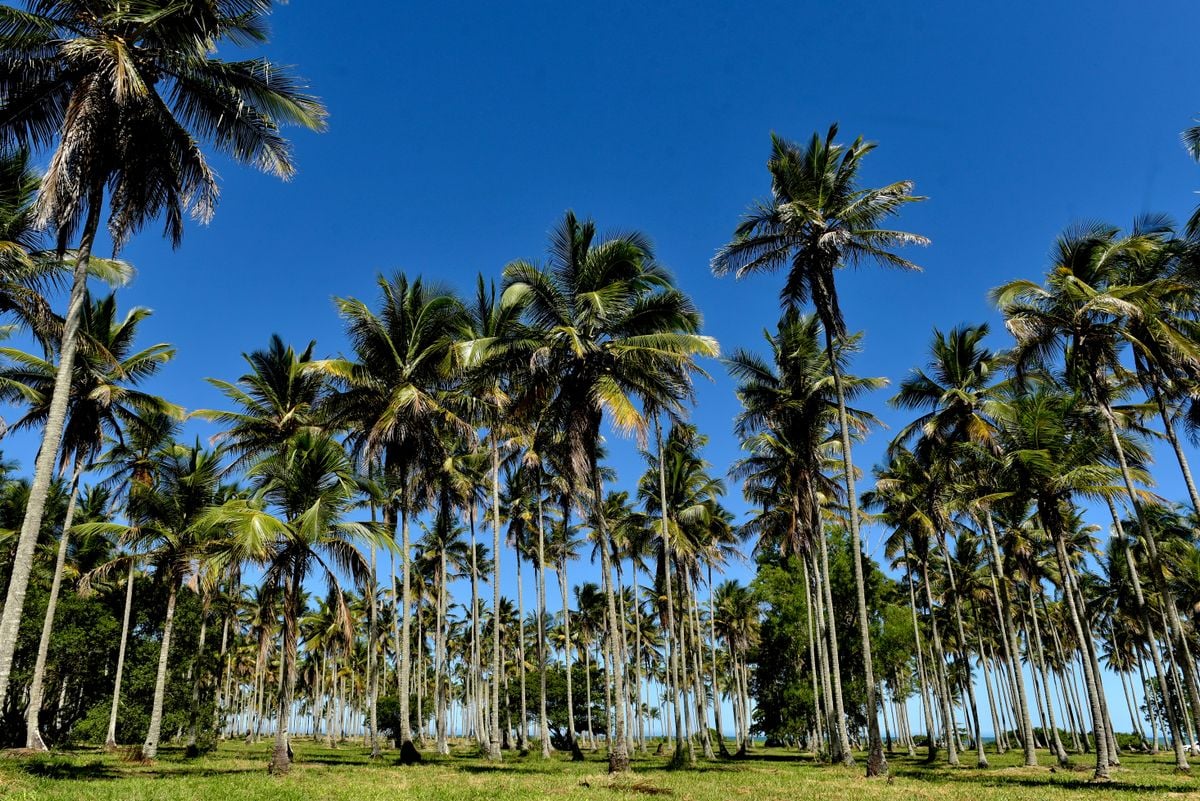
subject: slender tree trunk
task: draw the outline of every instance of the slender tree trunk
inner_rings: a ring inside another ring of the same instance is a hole
[[[666,494],[665,461],[660,419],[655,415],[655,429],[659,471],[660,517],[660,537],[662,541],[664,582],[666,593],[666,640],[668,655],[668,680],[672,687],[675,746],[672,762],[679,765],[685,758],[682,724],[681,672],[679,665],[679,646],[676,639],[674,592],[671,579],[673,556],[668,524],[668,510]],[[691,740],[687,738],[686,760],[689,765],[695,765],[695,758]]]
[[[116,748],[116,726],[120,700],[121,688],[131,613],[134,584],[135,564],[131,558],[127,578],[127,585],[122,624],[122,628],[114,684],[113,697],[106,737],[105,748],[110,751]]]
[[[971,716],[974,722],[974,736],[977,755],[977,767],[982,768],[989,767],[983,744],[980,720],[974,690],[974,678],[970,662],[970,657],[953,568],[944,534],[939,531],[939,537],[943,559],[947,572],[959,638],[958,656],[965,672],[965,691]]]
[[[1057,723],[1054,715],[1051,688],[1048,678],[1042,646],[1041,634],[1037,616],[1032,582],[1028,587],[1029,600],[1033,625],[1033,638],[1034,646],[1031,650],[1030,656],[1034,663],[1034,667],[1040,674],[1045,693],[1045,704],[1048,715],[1048,726],[1050,730],[1048,741],[1060,766],[1064,767],[1068,766],[1068,756],[1059,736]]]
[[[542,759],[550,759],[551,751],[547,705],[547,658],[545,636],[547,599],[545,577],[546,564],[544,523],[542,490],[539,471],[539,485],[536,490],[538,494],[538,550],[537,554],[538,562],[537,578],[538,582],[538,617],[537,642],[539,669],[539,730]]]
[[[812,527],[812,534],[819,546],[820,556],[820,585],[824,596],[825,626],[829,650],[828,671],[832,687],[834,707],[833,726],[833,740],[837,745],[836,752],[832,754],[834,760],[840,760],[845,766],[853,765],[854,759],[849,740],[848,723],[845,711],[840,669],[841,664],[838,637],[834,620],[835,609],[833,601],[830,577],[827,537],[821,524],[819,513],[814,505],[813,518],[810,522]]]
[[[827,323],[825,327],[826,350],[836,392],[842,456],[851,541],[850,547],[855,579],[859,631],[861,639],[866,701],[868,736],[868,752],[866,775],[872,777],[886,774],[888,769],[880,736],[874,671],[867,604],[859,520],[859,511],[851,447],[850,429],[841,372],[833,340],[834,332]]]
[[[64,320],[59,359],[41,444],[36,457],[34,475],[29,491],[23,520],[12,562],[4,606],[0,614],[0,710],[5,708],[10,675],[33,562],[47,500],[52,484],[70,398],[70,385],[78,342],[78,333],[86,292],[86,281],[92,248],[100,219],[103,196],[103,185],[92,187],[87,200],[87,214],[73,272],[72,287]]]
[[[603,499],[601,482],[595,451],[591,455],[591,469],[593,489],[594,518],[601,552],[602,569],[607,605],[609,630],[614,636],[610,637],[614,669],[612,677],[615,697],[621,700],[615,711],[615,723],[613,727],[613,739],[609,748],[609,773],[620,773],[628,771],[630,767],[626,733],[625,706],[623,701],[626,697],[624,674],[625,661],[620,636],[616,636],[622,624],[617,612],[611,562],[611,544],[603,511]],[[593,432],[593,441],[599,438],[598,432]]]
[[[903,541],[903,555],[906,567],[907,584],[910,598],[910,605],[916,650],[919,683],[922,700],[922,708],[924,713],[927,739],[928,743],[926,762],[931,763],[936,759],[937,751],[936,736],[924,658],[924,652],[917,614],[917,608],[907,541]]]
[[[49,750],[41,735],[39,718],[42,706],[45,671],[54,619],[60,590],[76,504],[82,465],[78,459],[74,463],[70,480],[69,497],[58,548],[50,592],[47,602],[29,694],[26,716],[27,736],[26,749],[45,752]]]
[[[493,540],[493,608],[492,649],[491,722],[489,758],[494,761],[502,760],[500,734],[500,719],[499,704],[501,673],[501,657],[500,638],[501,628],[500,609],[501,547],[499,493],[499,444],[493,431],[492,434],[492,518]]]
[[[281,655],[281,684],[278,702],[277,724],[271,761],[269,767],[270,772],[277,775],[285,775],[290,770],[291,752],[289,737],[289,725],[296,678],[297,644],[297,627],[301,611],[302,571],[294,566],[290,582],[284,598],[285,610],[283,618],[283,647]]]
[[[151,760],[156,758],[160,738],[168,661],[175,611],[176,602],[180,579],[172,575],[169,579],[169,590],[156,676],[155,687],[148,732],[142,748],[142,759]]]
[[[369,716],[371,759],[378,759],[382,757],[381,745],[378,735],[378,724],[377,705],[379,681],[378,661],[376,651],[378,639],[377,622],[378,615],[376,589],[378,582],[376,545],[372,542],[370,549],[370,577],[367,590],[370,596],[368,607],[367,668],[368,694],[368,712]],[[375,507],[372,503],[371,513],[373,524],[375,521]]]
[[[518,751],[524,752],[528,749],[527,739],[528,719],[526,677],[526,661],[523,592],[522,560],[519,543],[514,543],[514,558],[517,576],[518,619],[518,642],[515,656],[518,665],[520,692],[520,724],[516,731]]]
[[[557,566],[557,570],[562,600],[562,606],[564,633],[564,662],[566,677],[568,729],[567,737],[573,761],[583,761],[583,755],[576,742],[576,726],[574,713],[573,694],[572,662],[571,651],[572,647],[570,628],[570,616],[566,556]],[[564,532],[569,531],[566,519],[564,515]]]
[[[948,755],[948,764],[955,766],[959,765],[957,738],[957,725],[953,712],[951,690],[946,672],[945,658],[934,606],[930,584],[927,558],[922,558],[920,562],[922,571],[922,581],[928,606],[932,637],[933,658],[942,712],[943,731],[945,735]]]
[[[193,663],[192,690],[191,705],[189,711],[189,733],[186,745],[189,753],[194,755],[198,740],[199,718],[199,709],[203,679],[203,660],[206,644],[207,621],[211,603],[206,590],[202,599],[201,622],[196,653]]]
[[[1016,694],[1018,720],[1026,767],[1034,767],[1038,765],[1032,722],[1020,659],[1019,641],[1016,632],[1010,595],[991,511],[984,511],[984,521],[991,549],[991,561],[992,573],[997,585],[995,589],[1001,614],[1001,626],[1005,630],[1004,645],[1014,690]]]
[[[404,498],[400,506],[400,519],[402,538],[402,584],[401,603],[402,607],[400,617],[401,627],[399,648],[400,654],[398,685],[400,725],[401,764],[408,764],[419,760],[420,756],[413,743],[410,722],[411,652],[411,616],[412,604],[411,581],[411,548],[409,526],[409,508],[408,488],[402,490]]]
[[[718,674],[716,633],[715,592],[712,574],[712,564],[710,560],[707,565],[709,593],[709,603],[710,619],[709,634],[712,699],[718,747],[718,752],[721,757],[728,757],[729,753],[725,742],[721,708],[720,692],[718,684]],[[806,610],[808,614],[810,655],[813,647],[812,634],[811,607],[807,606],[807,582],[806,586]],[[817,698],[814,678],[814,699]]]
[[[1105,719],[1098,695],[1100,691],[1097,678],[1093,673],[1089,661],[1085,658],[1081,660],[1084,670],[1085,683],[1092,716],[1096,750],[1096,764],[1094,781],[1108,781],[1110,777]],[[1083,625],[1082,616],[1076,606],[1074,593],[1071,589],[1071,570],[1060,527],[1049,527],[1054,539],[1058,562],[1064,586],[1063,594],[1066,599],[1072,622],[1079,643],[1087,642],[1088,634]]]

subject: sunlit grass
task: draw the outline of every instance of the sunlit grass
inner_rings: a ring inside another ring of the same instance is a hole
[[[891,778],[867,781],[860,767],[814,765],[810,759],[785,750],[761,749],[745,760],[702,762],[694,769],[670,770],[665,757],[635,757],[632,775],[609,778],[603,751],[588,754],[586,762],[574,763],[561,754],[548,761],[506,752],[504,764],[492,765],[464,747],[445,758],[429,757],[424,765],[398,766],[395,751],[387,751],[382,761],[372,762],[359,742],[331,750],[303,740],[295,744],[297,761],[288,777],[271,777],[266,772],[269,744],[224,743],[216,752],[188,761],[179,750],[164,748],[158,761],[148,765],[124,760],[121,756],[82,749],[31,758],[13,752],[0,758],[0,798],[36,801],[87,799],[187,801],[205,799],[271,799],[373,801],[476,799],[561,799],[674,798],[701,801],[848,799],[855,801],[882,799],[968,799],[973,800],[1082,798],[1129,799],[1200,797],[1200,779],[1173,773],[1171,756],[1124,755],[1110,785],[1090,785],[1087,756],[1076,757],[1076,770],[1051,770],[1049,755],[1043,755],[1044,768],[1021,768],[1019,754],[992,757],[991,769],[931,767],[897,754],[891,758]]]

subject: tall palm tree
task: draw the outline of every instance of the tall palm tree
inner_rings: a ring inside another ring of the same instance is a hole
[[[58,468],[62,478],[69,472],[69,496],[29,694],[26,719],[28,750],[48,751],[40,731],[39,719],[46,663],[80,481],[91,460],[97,456],[106,437],[119,440],[126,425],[137,425],[142,414],[158,412],[180,417],[182,410],[136,388],[137,384],[152,376],[174,356],[174,348],[162,343],[134,351],[135,339],[139,325],[150,313],[148,309],[134,308],[123,319],[119,318],[114,294],[94,300],[87,296],[79,332],[89,343],[75,361]],[[56,371],[52,358],[42,358],[11,348],[0,348],[0,354],[13,364],[0,372],[0,396],[28,401],[28,411],[12,425],[12,430],[44,426],[50,410]]]
[[[739,278],[751,273],[787,269],[787,276],[780,298],[786,308],[811,301],[823,327],[838,399],[842,454],[858,605],[858,621],[864,657],[869,742],[868,777],[887,772],[879,730],[861,550],[858,507],[851,450],[851,428],[847,418],[841,373],[833,356],[835,340],[845,336],[846,328],[836,288],[836,269],[866,263],[911,270],[917,266],[893,252],[897,246],[928,243],[922,236],[880,227],[906,204],[923,199],[912,194],[912,181],[901,181],[878,188],[860,188],[857,175],[863,159],[875,146],[858,138],[848,147],[834,142],[838,128],[834,123],[823,140],[816,133],[805,148],[773,135],[768,169],[772,177],[772,200],[755,205],[735,231],[734,239],[715,254],[711,267],[716,275],[734,274]]]
[[[716,341],[698,334],[700,317],[689,299],[673,286],[666,272],[654,262],[650,243],[638,233],[597,241],[594,223],[580,221],[569,211],[552,235],[548,268],[520,261],[505,266],[505,294],[522,299],[537,346],[522,388],[540,402],[564,434],[568,455],[566,478],[577,492],[587,491],[589,516],[599,539],[610,632],[619,628],[608,535],[602,512],[603,497],[599,465],[600,432],[606,413],[617,430],[644,432],[647,424],[635,401],[661,408],[676,407],[689,396],[695,356],[717,354]],[[618,706],[610,749],[610,770],[621,773],[629,768],[623,703]],[[625,699],[624,658],[618,637],[611,638],[615,697]]]
[[[916,368],[901,384],[892,404],[900,408],[919,411],[918,417],[903,428],[894,441],[893,447],[913,442],[914,456],[927,465],[957,463],[955,450],[970,445],[992,455],[996,449],[993,424],[987,417],[986,406],[995,393],[996,371],[1005,364],[1003,358],[981,344],[990,332],[986,325],[958,327],[947,333],[934,329],[927,368]],[[1015,670],[1014,688],[1020,715],[1018,722],[1027,767],[1037,765],[1036,747],[1022,671]],[[1004,623],[1013,619],[998,549],[993,548],[993,567],[999,571],[1000,601],[1004,616],[999,624],[1006,629],[1005,646],[1010,656],[1019,652],[1014,629]],[[977,748],[981,748],[981,736],[976,730]],[[985,528],[992,531],[990,518]],[[982,514],[991,515],[985,507]],[[973,687],[968,691],[973,699]]]
[[[108,230],[117,249],[148,222],[162,216],[166,235],[176,246],[181,241],[185,211],[202,221],[211,217],[217,196],[217,180],[199,145],[203,140],[234,160],[287,179],[294,172],[290,149],[278,130],[289,123],[316,130],[324,128],[325,110],[287,70],[261,57],[232,61],[218,56],[218,50],[265,43],[270,0],[227,1],[185,5],[129,3],[122,0],[49,0],[30,4],[26,11],[0,5],[0,139],[34,150],[53,150],[38,199],[37,218],[54,229],[60,255],[77,238],[71,291],[64,320],[56,378],[0,625],[0,706],[4,700],[35,547],[65,422],[90,260],[108,191]]]
[[[396,490],[391,501],[384,509],[384,525],[390,532],[400,528],[402,568],[400,606],[393,612],[401,624],[397,688],[400,704],[402,761],[420,760],[409,730],[409,703],[411,636],[410,518],[430,492],[430,485],[417,479],[426,466],[441,465],[445,458],[442,431],[447,424],[467,434],[472,430],[462,415],[461,393],[453,393],[452,374],[458,367],[452,356],[457,342],[471,338],[468,315],[460,300],[450,290],[408,278],[401,272],[390,279],[378,277],[380,296],[378,312],[353,297],[336,300],[355,357],[317,361],[313,368],[330,376],[338,390],[328,401],[328,413],[334,424],[349,430],[349,445],[363,466],[377,465],[380,478]]]
[[[848,357],[857,349],[858,337],[846,337],[835,343],[833,355],[839,362],[843,402],[839,404],[829,353],[822,345],[822,326],[815,315],[804,316],[792,309],[784,312],[776,332],[764,335],[772,353],[769,361],[747,350],[736,350],[726,365],[738,383],[737,394],[743,409],[735,420],[735,431],[749,455],[733,465],[731,476],[743,480],[746,498],[764,510],[746,529],[762,539],[778,539],[783,553],[801,555],[818,575],[829,576],[829,558],[821,508],[837,499],[840,490],[829,474],[835,471],[830,452],[838,440],[833,434],[840,426],[842,406],[864,393],[884,385],[884,379],[847,376]],[[852,760],[844,710],[837,631],[823,625],[822,683],[828,686],[826,710],[832,734],[832,756],[848,763]],[[832,589],[827,580],[814,586],[818,618],[833,615]],[[846,407],[846,421],[859,436],[875,421],[870,414]]]
[[[257,463],[248,473],[257,491],[252,498],[232,500],[209,509],[203,517],[204,524],[229,530],[229,537],[213,551],[212,558],[226,563],[255,562],[264,565],[264,582],[280,596],[283,621],[283,672],[277,708],[277,724],[270,770],[282,775],[290,770],[289,722],[297,679],[298,622],[303,611],[303,583],[310,572],[319,571],[340,605],[346,604],[337,575],[348,575],[359,587],[370,587],[370,565],[355,545],[382,541],[371,524],[344,520],[359,490],[349,457],[338,443],[324,435],[305,430]],[[348,607],[340,615],[350,625]]]

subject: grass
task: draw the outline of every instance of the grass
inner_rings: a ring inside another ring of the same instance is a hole
[[[14,751],[0,756],[0,799],[7,801],[125,800],[276,799],[283,801],[421,801],[543,799],[602,801],[661,798],[685,801],[785,801],[835,799],[862,801],[1049,799],[1103,799],[1107,801],[1158,798],[1200,798],[1200,764],[1194,777],[1173,773],[1171,756],[1124,755],[1109,784],[1090,785],[1086,757],[1078,756],[1075,770],[1050,770],[1050,756],[1043,754],[1043,768],[1022,768],[1017,752],[993,757],[990,770],[928,766],[898,754],[891,758],[891,778],[868,780],[862,776],[861,759],[855,768],[824,766],[785,750],[760,749],[744,760],[701,762],[695,769],[670,770],[665,757],[635,758],[632,775],[609,778],[603,751],[578,764],[559,754],[549,761],[507,752],[503,764],[492,765],[464,749],[418,766],[399,767],[394,751],[373,764],[364,748],[349,744],[335,750],[302,740],[295,744],[297,761],[288,777],[273,777],[265,773],[270,744],[224,743],[218,750],[197,759],[185,759],[181,750],[163,748],[156,763],[140,764],[94,750],[80,749],[30,757]]]

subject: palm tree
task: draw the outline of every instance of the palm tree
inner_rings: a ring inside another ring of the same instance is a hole
[[[422,503],[418,489],[428,494],[430,485],[417,479],[426,466],[441,464],[445,458],[442,433],[447,424],[466,434],[471,428],[459,414],[463,405],[451,392],[452,354],[457,342],[471,338],[468,315],[461,302],[448,290],[397,274],[391,279],[379,278],[380,301],[378,313],[359,300],[347,297],[336,301],[355,355],[354,361],[344,358],[315,362],[313,368],[331,377],[338,390],[327,403],[330,419],[349,431],[349,446],[362,465],[380,465],[379,477],[397,491],[384,510],[384,526],[393,533],[398,526],[401,532],[402,584],[399,607],[392,612],[401,624],[397,688],[400,704],[402,761],[411,762],[420,758],[408,732],[410,671],[411,596],[409,520]]]
[[[119,439],[126,424],[136,425],[141,414],[157,412],[181,416],[181,409],[135,388],[138,383],[154,375],[174,354],[174,348],[162,343],[134,352],[134,344],[138,326],[151,312],[137,307],[119,320],[114,294],[95,300],[87,298],[78,334],[89,342],[75,361],[58,469],[61,477],[70,472],[68,502],[34,670],[30,685],[26,719],[28,750],[48,751],[39,727],[45,667],[81,477],[107,437]],[[0,353],[14,363],[0,372],[0,395],[29,402],[29,410],[12,425],[12,430],[44,426],[50,410],[56,370],[53,360],[2,347]]]
[[[77,526],[75,530],[84,536],[99,535],[117,536],[130,547],[136,560],[154,566],[156,579],[166,585],[168,593],[149,726],[142,752],[143,759],[156,758],[161,732],[163,707],[177,596],[185,578],[193,573],[211,527],[204,519],[204,512],[219,499],[221,474],[220,453],[203,449],[198,442],[191,447],[172,442],[153,456],[153,489],[133,495],[126,513],[129,523],[91,523]],[[111,569],[123,564],[115,560],[109,563]],[[105,570],[96,570],[96,577],[103,577]]]
[[[1017,340],[1013,353],[1018,376],[1034,369],[1050,371],[1060,353],[1062,381],[1094,406],[1102,421],[1125,488],[1125,495],[1144,532],[1153,531],[1146,519],[1143,500],[1135,482],[1135,466],[1121,433],[1115,403],[1132,378],[1119,359],[1124,344],[1146,328],[1138,323],[1154,306],[1154,290],[1122,283],[1133,272],[1126,265],[1139,261],[1146,251],[1153,253],[1159,249],[1166,222],[1153,218],[1138,222],[1126,237],[1115,227],[1096,223],[1068,229],[1055,243],[1052,266],[1043,287],[1028,281],[1015,281],[994,290],[993,296],[1006,316],[1006,324]],[[1200,682],[1175,605],[1166,604],[1167,636],[1182,657],[1178,661],[1184,677],[1184,694],[1194,718],[1200,719]],[[1152,581],[1160,596],[1167,598],[1167,586],[1154,536],[1145,539]],[[1138,352],[1145,357],[1148,343],[1138,343]],[[1120,517],[1114,517],[1114,525],[1120,535]],[[1151,329],[1162,334],[1162,326]]]
[[[744,481],[744,496],[764,510],[746,529],[762,539],[777,539],[783,553],[800,555],[814,574],[829,576],[828,542],[823,529],[822,509],[840,495],[837,484],[828,475],[834,468],[829,451],[838,444],[832,433],[841,423],[840,407],[828,351],[821,346],[822,327],[815,315],[802,316],[793,309],[784,312],[775,333],[764,335],[772,353],[769,361],[743,349],[735,352],[726,365],[738,383],[737,394],[743,409],[735,420],[735,431],[749,455],[733,465],[731,476]],[[823,645],[819,652],[834,758],[849,763],[852,759],[844,711],[837,632],[829,625],[821,625]],[[833,353],[839,364],[843,399],[852,400],[867,391],[883,386],[884,379],[854,377],[845,373],[849,357],[856,349],[858,337],[846,337],[837,342]],[[833,602],[829,581],[816,581],[813,586],[818,619],[832,618]],[[870,414],[847,408],[847,422],[859,436],[875,421]]]
[[[290,72],[262,58],[232,61],[217,56],[218,49],[266,42],[265,18],[272,6],[268,1],[203,3],[166,9],[114,0],[49,0],[30,4],[27,11],[0,6],[0,139],[34,150],[54,150],[38,198],[37,220],[54,228],[60,256],[78,233],[71,290],[63,325],[59,363],[0,625],[0,707],[4,700],[35,547],[65,422],[92,249],[101,219],[105,192],[109,192],[108,230],[117,249],[148,222],[162,216],[166,235],[176,246],[181,241],[185,211],[202,221],[211,217],[217,196],[217,180],[198,143],[205,140],[226,156],[287,179],[294,171],[289,148],[278,129],[288,123],[319,131],[324,126],[325,110],[317,99],[305,93]]]
[[[851,428],[847,417],[841,373],[833,356],[835,339],[845,337],[846,329],[836,287],[835,269],[867,262],[902,269],[917,269],[915,265],[894,253],[896,246],[928,243],[924,237],[880,227],[906,204],[923,199],[912,194],[913,183],[904,180],[878,188],[860,188],[857,174],[863,159],[875,146],[858,138],[848,147],[835,143],[837,125],[832,125],[823,141],[816,133],[805,148],[773,135],[768,169],[772,176],[772,199],[753,207],[736,230],[733,241],[718,251],[711,264],[715,275],[733,273],[739,278],[751,273],[787,268],[788,273],[780,299],[788,308],[811,300],[823,327],[839,406],[839,424],[858,606],[858,619],[864,658],[869,744],[868,777],[887,772],[878,723],[861,551],[858,507],[851,450]]]
[[[270,768],[273,773],[286,774],[290,767],[289,721],[297,678],[297,626],[303,610],[303,583],[310,572],[318,570],[341,604],[345,604],[337,574],[348,575],[359,587],[371,587],[369,564],[354,543],[381,542],[371,524],[344,520],[359,488],[348,456],[340,445],[325,435],[305,430],[288,441],[275,453],[267,455],[248,472],[257,490],[252,498],[232,500],[208,510],[203,517],[205,524],[229,530],[231,536],[211,557],[221,563],[257,562],[264,565],[264,581],[279,594],[283,616],[283,674],[277,709],[277,726]],[[348,621],[349,609],[345,609],[341,616]]]
[[[603,497],[598,457],[601,426],[606,413],[617,430],[644,432],[647,425],[634,400],[659,408],[674,408],[690,395],[690,378],[697,355],[717,355],[716,341],[698,334],[700,316],[690,301],[674,287],[664,270],[654,263],[649,241],[636,233],[597,242],[594,223],[578,221],[570,211],[551,237],[550,264],[544,269],[523,260],[505,266],[505,294],[521,300],[537,346],[520,388],[536,400],[563,433],[568,456],[565,477],[576,494],[586,492],[591,520],[599,540],[610,631],[617,631],[620,625],[612,579],[611,550],[602,510]],[[610,749],[610,770],[620,773],[628,769],[624,704],[618,706]],[[625,699],[624,658],[618,637],[611,639],[615,697]]]
[[[919,416],[903,428],[894,441],[893,447],[906,445],[915,439],[914,456],[927,465],[956,463],[956,450],[969,445],[993,455],[996,450],[994,428],[984,409],[995,393],[995,373],[1004,363],[1003,358],[982,345],[989,332],[987,325],[956,327],[947,334],[935,329],[930,349],[930,359],[926,369],[917,368],[901,384],[898,392],[891,402],[895,406],[920,412]],[[1018,722],[1027,766],[1037,766],[1036,748],[1022,671],[1015,669],[1013,683],[1020,716]],[[999,625],[1006,630],[1004,644],[1011,664],[1018,647],[1015,632],[1006,622],[1013,619],[998,548],[993,547],[993,567],[999,572],[1000,600],[1003,615]],[[976,742],[980,750],[982,741],[977,716]],[[989,511],[984,507],[988,531],[993,532]],[[973,700],[973,688],[968,684],[968,693]]]
[[[125,509],[136,509],[141,501],[135,496],[156,491],[157,469],[163,464],[157,457],[175,439],[180,424],[177,418],[161,411],[138,414],[135,420],[126,422],[124,437],[116,442],[93,462],[94,468],[110,473],[104,483],[123,496]],[[116,732],[126,647],[128,640],[134,584],[134,576],[138,561],[137,554],[127,551],[123,557],[127,565],[126,593],[117,665],[105,747],[110,750],[116,747]],[[89,579],[86,575],[80,584],[86,588]]]

